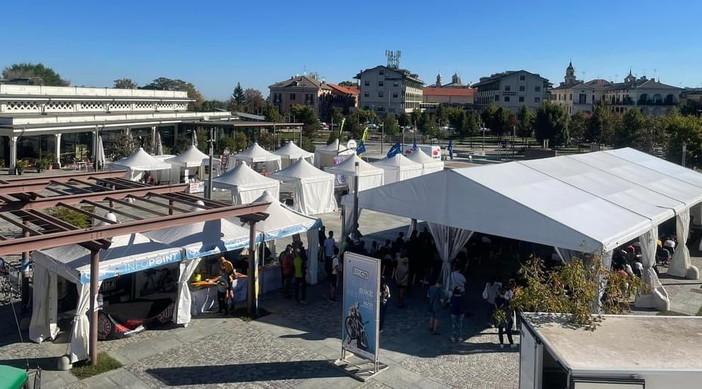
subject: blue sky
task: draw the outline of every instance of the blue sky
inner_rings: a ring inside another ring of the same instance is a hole
[[[465,82],[476,82],[479,77],[506,70],[523,69],[541,74],[556,84],[561,81],[569,59],[573,61],[578,78],[603,78],[621,81],[631,68],[634,74],[660,77],[662,82],[677,86],[702,86],[702,1],[536,1],[523,0],[505,1],[333,1],[133,1],[118,1],[9,1],[2,4],[0,67],[19,62],[42,62],[78,86],[112,86],[114,78],[130,78],[142,85],[160,76],[191,81],[207,98],[228,99],[236,83],[268,93],[267,85],[304,72],[316,72],[330,82],[349,80],[361,70],[385,63],[385,49],[402,50],[401,66],[418,74],[429,85],[440,71],[446,81],[456,70]]]

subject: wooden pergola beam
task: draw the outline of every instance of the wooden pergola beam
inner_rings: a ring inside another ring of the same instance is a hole
[[[119,177],[123,176],[128,172],[124,171],[108,171],[110,172],[86,173],[79,173],[67,175],[61,175],[49,177],[38,177],[9,180],[5,181],[8,183],[0,183],[0,194],[24,193],[43,190],[49,185],[51,181],[58,182],[65,182],[72,179],[85,177],[89,179]]]

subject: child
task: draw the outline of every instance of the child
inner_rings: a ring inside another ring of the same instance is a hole
[[[452,325],[452,333],[451,342],[463,342],[462,333],[462,327],[463,319],[465,314],[462,301],[462,290],[458,287],[453,288],[453,294],[450,300],[451,313]]]
[[[439,277],[434,285],[429,288],[427,296],[429,299],[429,310],[430,312],[429,329],[432,335],[440,335],[439,329],[439,317],[441,309],[446,300],[446,295],[443,289],[441,280]]]

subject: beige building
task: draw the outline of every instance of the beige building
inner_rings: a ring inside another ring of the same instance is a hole
[[[332,91],[325,81],[321,80],[315,75],[300,75],[294,76],[287,80],[282,81],[269,86],[270,93],[269,97],[270,101],[287,120],[294,121],[293,118],[288,118],[290,112],[290,108],[294,105],[308,105],[313,106],[318,117],[322,116],[323,101],[326,96],[330,95]]]
[[[509,109],[513,112],[517,112],[522,106],[526,106],[530,110],[535,110],[546,100],[549,81],[539,75],[523,70],[517,71],[508,71],[494,74],[488,77],[482,77],[479,82],[470,86],[475,90],[475,103],[478,108],[483,108],[492,102],[498,106]]]
[[[628,75],[622,83],[616,83],[607,88],[604,93],[604,98],[612,112],[622,113],[627,111],[632,108],[636,108],[645,114],[655,116],[663,116],[679,103],[682,89],[669,85],[664,84],[654,79],[648,79],[644,76],[637,79],[630,71]]]
[[[423,89],[423,103],[443,104],[454,105],[472,105],[474,102],[474,89],[467,87],[462,88],[440,87],[428,87]]]
[[[550,93],[550,98],[552,103],[562,106],[570,116],[578,112],[592,112],[594,107],[603,97],[607,88],[613,84],[608,81],[597,79],[586,82],[576,79],[573,65],[570,62],[564,77],[564,82],[561,82],[559,86],[552,89]]]
[[[415,109],[420,109],[423,97],[423,88],[424,82],[419,79],[417,75],[403,69],[385,66],[378,66],[374,68],[363,70],[354,77],[359,80],[359,108],[368,109],[379,112],[385,112],[398,114],[411,112]]]

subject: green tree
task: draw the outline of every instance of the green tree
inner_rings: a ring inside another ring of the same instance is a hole
[[[136,89],[138,88],[138,84],[131,79],[127,78],[120,78],[122,79],[118,79],[114,80],[114,88],[119,89]]]
[[[612,139],[615,131],[616,120],[613,113],[612,114],[602,100],[600,103],[596,105],[591,116],[585,138],[588,141],[607,144],[611,144]]]
[[[105,142],[105,153],[108,158],[114,161],[124,158],[132,154],[138,146],[135,141],[131,133],[132,132],[121,131],[112,135],[109,142]]]
[[[398,134],[400,130],[398,120],[395,114],[390,113],[385,116],[383,122],[383,126],[384,126],[383,130],[385,135],[394,136]]]
[[[204,98],[192,83],[177,79],[171,79],[163,77],[156,78],[150,83],[142,87],[139,89],[154,90],[183,91],[187,92],[188,97],[195,101],[189,104],[189,108],[196,111],[201,111]]]
[[[356,112],[358,113],[360,123],[362,124],[377,123],[379,120],[378,116],[376,112],[371,110],[360,109]]]
[[[336,132],[338,131],[338,126],[340,126],[342,121],[345,118],[341,109],[337,107],[332,107],[330,115],[331,121],[337,128],[331,128],[330,126],[331,132]]]
[[[519,110],[516,117],[517,121],[518,135],[520,137],[530,137],[533,131],[534,113],[528,110],[524,104]]]
[[[47,67],[40,63],[36,64],[30,63],[19,63],[8,66],[4,69],[2,73],[3,78],[10,80],[13,79],[30,79],[35,84],[49,86],[70,86],[70,81],[64,79],[52,69]]]
[[[357,85],[357,83],[353,81],[343,81],[338,84],[338,85],[344,87],[356,87]]]
[[[590,116],[589,114],[581,111],[573,115],[572,115],[569,123],[569,127],[568,131],[571,142],[579,143],[583,141],[586,133],[589,126]]]
[[[682,102],[678,105],[678,109],[681,114],[686,116],[688,115],[697,116],[699,117],[702,113],[702,102],[695,100],[687,99],[686,101]]]
[[[268,122],[272,122],[277,123],[283,122],[284,119],[276,107],[268,103],[266,103],[263,107],[263,114]]]
[[[480,118],[484,126],[490,129],[494,133],[498,132],[493,121],[496,116],[496,112],[499,108],[493,102],[489,102],[487,106],[484,107],[480,114]]]
[[[436,109],[436,112],[435,117],[436,121],[439,126],[443,126],[447,124],[448,118],[448,114],[447,116],[446,108],[443,104],[439,104]]]
[[[662,122],[669,139],[666,149],[666,158],[670,161],[680,164],[682,160],[682,149],[684,143],[686,150],[686,166],[690,166],[697,167],[702,166],[702,120],[693,116],[685,116],[678,114],[666,115]]]
[[[245,103],[246,98],[244,94],[244,91],[239,82],[237,84],[233,91],[230,101],[230,106],[232,111],[241,111]]]
[[[365,125],[361,123],[361,116],[358,112],[354,112],[347,115],[343,130],[344,131],[349,133],[349,137],[355,139],[359,139],[362,135]],[[344,140],[342,133],[342,138],[339,140]]]
[[[223,101],[217,100],[207,100],[202,102],[202,110],[210,112],[211,111],[226,111],[227,109],[227,103]]]
[[[247,148],[248,144],[248,138],[245,133],[237,131],[233,133],[232,137],[224,137],[218,140],[217,144],[217,153],[222,154],[227,147],[231,153],[236,153]]]
[[[463,125],[466,118],[466,113],[464,109],[457,107],[446,107],[444,111],[449,126],[459,131],[460,131]]]
[[[315,151],[312,142],[317,131],[321,130],[321,124],[313,107],[308,105],[295,105],[291,107],[291,112],[295,117],[297,122],[304,123],[303,128],[303,144],[300,146],[309,151]],[[305,148],[306,144],[308,148]],[[305,140],[306,137],[307,143]]]
[[[403,127],[411,125],[411,116],[406,113],[402,113],[401,115],[400,113],[398,120],[398,124]]]
[[[630,147],[641,150],[643,143],[645,143],[646,132],[650,131],[648,124],[648,118],[642,113],[638,109],[632,108],[625,113],[622,118],[622,126],[615,131],[613,138],[613,145],[615,148]]]
[[[537,109],[534,122],[535,134],[538,141],[542,143],[544,139],[549,139],[550,148],[564,143],[567,138],[567,132],[568,116],[562,107],[553,103],[545,102]]]
[[[245,112],[256,114],[262,113],[264,105],[267,104],[262,94],[259,90],[251,88],[246,88],[243,92],[245,106],[244,107]]]
[[[462,136],[474,136],[478,134],[479,128],[478,116],[477,112],[473,111],[467,111],[464,117],[464,120],[460,128],[458,128]]]

